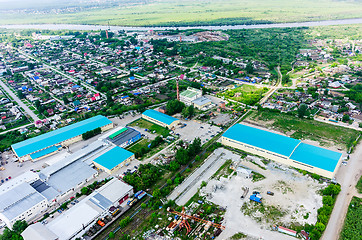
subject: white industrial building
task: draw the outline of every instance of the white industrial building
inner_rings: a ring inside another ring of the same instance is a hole
[[[19,220],[23,220],[28,221],[40,215],[47,210],[48,206],[48,202],[46,198],[41,194],[34,189],[29,183],[23,182],[15,186],[7,191],[0,194],[0,218],[7,226],[11,228],[14,223]]]
[[[37,224],[30,225],[22,234],[24,240],[31,240],[38,239],[39,233],[45,233],[40,240],[65,240],[74,239],[83,235],[89,228],[95,224],[97,220],[110,214],[109,209],[112,207],[117,207],[126,204],[126,200],[133,194],[133,187],[117,179],[112,179],[112,180],[100,188],[71,208],[63,213],[55,219],[45,225]]]
[[[202,90],[193,88],[192,87],[188,87],[187,90],[184,91],[180,93],[180,101],[186,104],[187,105],[192,105],[192,101],[201,97],[202,97]]]
[[[77,188],[81,187],[98,175],[98,173],[92,166],[92,156],[103,148],[103,143],[97,142],[89,145],[87,148],[81,150],[76,153],[62,159],[50,166],[38,172],[34,172],[28,171],[0,186],[0,220],[4,222],[10,229],[17,220],[24,220],[28,222],[43,216],[48,207],[71,196]]]

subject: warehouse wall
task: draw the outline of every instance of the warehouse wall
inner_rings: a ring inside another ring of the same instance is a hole
[[[253,154],[264,157],[264,158],[278,162],[287,165],[313,173],[329,178],[333,178],[336,173],[341,162],[342,158],[340,159],[334,172],[332,172],[305,164],[295,161],[286,156],[267,151],[263,149],[233,140],[222,136],[221,139],[221,143],[227,146],[229,146]]]
[[[93,163],[97,169],[103,170],[105,172],[111,175],[118,171],[120,168],[125,166],[125,164],[129,163],[134,159],[134,155],[133,155],[112,169],[108,169],[98,163],[97,163],[93,161]]]
[[[171,129],[172,128],[176,126],[180,121],[178,120],[176,120],[169,125],[166,124],[155,119],[149,117],[143,114],[142,113],[142,118],[151,122],[160,126]]]

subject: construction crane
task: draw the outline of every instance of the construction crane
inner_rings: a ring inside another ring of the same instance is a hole
[[[219,229],[225,230],[225,227],[219,224],[206,220],[193,216],[185,214],[183,208],[183,211],[181,212],[174,211],[173,209],[169,208],[167,208],[167,211],[174,214],[181,216],[184,219],[192,219],[196,221],[201,222]]]

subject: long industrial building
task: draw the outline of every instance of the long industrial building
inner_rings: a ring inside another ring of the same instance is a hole
[[[245,125],[241,124],[236,124],[226,131],[223,135],[221,139],[222,144],[248,152],[284,164],[329,178],[333,178],[342,160],[342,154],[338,152],[332,151],[324,148],[318,147],[304,143],[302,141],[285,136]]]
[[[32,160],[32,161],[41,159],[57,152],[60,148],[64,146],[68,146],[73,143],[82,140],[82,134],[88,131],[93,130],[100,127],[103,132],[113,127],[113,123],[107,118],[103,116],[99,115],[88,119],[41,135],[12,145],[12,149],[20,161]]]
[[[31,225],[21,234],[25,240],[32,240],[36,239],[43,240],[66,240],[80,238],[86,231],[95,224],[97,220],[106,216],[106,215],[110,215],[110,208],[121,208],[126,204],[126,200],[133,195],[133,187],[115,178],[79,202],[79,203],[67,210],[59,216],[45,225],[37,223]]]
[[[180,122],[179,119],[175,118],[157,111],[152,109],[149,109],[142,113],[142,118],[147,120],[151,122],[166,128],[166,127],[170,129],[174,127]]]

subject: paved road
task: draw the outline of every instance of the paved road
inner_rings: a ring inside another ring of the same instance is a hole
[[[29,109],[27,105],[26,105],[19,99],[17,95],[13,93],[10,89],[3,81],[3,79],[0,79],[0,84],[3,88],[18,104],[21,108],[23,108],[26,113],[35,121],[39,120],[38,116],[31,110]]]
[[[223,165],[227,158],[223,157],[225,154],[222,149],[217,149],[214,153],[210,155],[208,159],[198,168],[184,181],[178,186],[174,190],[167,198],[169,200],[175,200],[177,205],[181,206],[187,203],[187,202],[197,191],[203,181],[208,181],[209,178]]]
[[[324,240],[338,240],[350,202],[353,196],[358,194],[356,192],[355,186],[358,180],[362,174],[362,142],[357,147],[354,153],[350,155],[350,159],[347,166],[341,166],[336,176],[337,182],[341,184],[341,191],[337,198],[336,202],[331,215],[330,220],[321,239]]]
[[[269,97],[273,95],[278,89],[282,87],[282,75],[280,71],[280,67],[279,66],[276,68],[278,75],[278,80],[276,84],[275,85],[275,86],[270,87],[270,89],[266,94],[260,101],[260,105],[261,105],[267,101]]]

